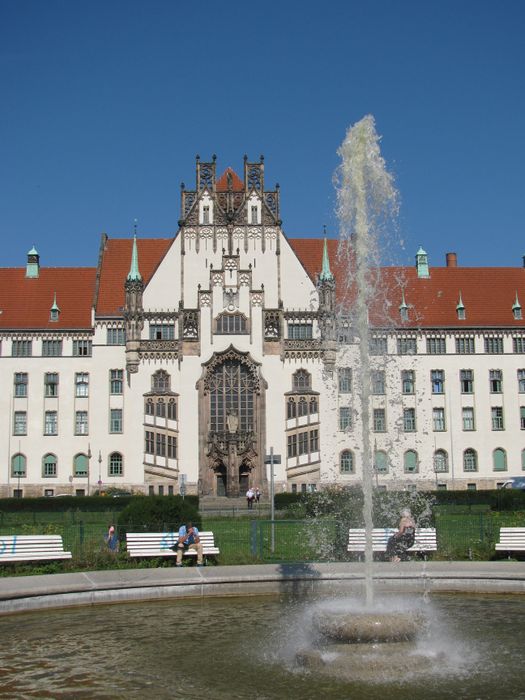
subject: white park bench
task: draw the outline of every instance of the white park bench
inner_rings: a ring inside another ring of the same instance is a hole
[[[435,528],[416,528],[415,539],[414,545],[407,550],[409,553],[422,553],[425,557],[428,552],[437,551],[437,540]],[[387,543],[389,538],[396,532],[396,528],[374,528],[372,531],[372,548],[374,553],[379,552],[386,552]],[[348,552],[364,553],[365,547],[365,529],[351,529],[349,531],[349,537],[347,549]]]
[[[509,558],[511,552],[525,552],[525,527],[500,527],[500,540],[496,543],[495,548],[498,551],[507,551]]]
[[[143,557],[176,557],[176,552],[171,549],[178,542],[178,532],[160,532],[156,533],[146,532],[141,533],[127,533],[126,537],[127,551],[130,557],[142,558]],[[220,553],[219,548],[215,546],[214,535],[212,531],[203,531],[198,534],[203,547],[203,553],[204,557],[215,557]],[[193,549],[188,549],[183,552],[183,557],[197,557],[197,552]]]
[[[12,563],[28,561],[45,560],[72,559],[71,552],[64,551],[62,536],[58,535],[20,535],[4,536],[0,535],[0,563]]]

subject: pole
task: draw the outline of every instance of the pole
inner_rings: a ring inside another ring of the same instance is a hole
[[[270,447],[270,499],[271,527],[271,553],[273,554],[275,550],[275,526],[274,522],[275,518],[274,493],[274,454],[273,447]]]
[[[87,456],[88,460],[87,471],[87,496],[91,495],[90,494],[90,462],[92,455],[90,447],[90,443],[88,443],[88,449]]]

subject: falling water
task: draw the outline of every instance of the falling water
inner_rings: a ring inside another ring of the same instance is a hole
[[[369,311],[370,305],[377,292],[379,282],[380,252],[383,248],[382,237],[397,212],[397,195],[392,176],[387,170],[379,145],[380,138],[376,132],[374,118],[368,115],[348,129],[346,136],[338,152],[341,158],[341,163],[336,173],[337,203],[340,232],[338,257],[347,276],[343,305],[344,313],[351,316],[351,326],[359,346],[360,406],[362,433],[362,453],[364,501],[363,512],[366,534],[365,562],[366,580],[366,604],[371,605],[373,601],[372,560],[372,513],[373,465],[370,432],[370,404],[371,382],[369,342],[370,338]]]

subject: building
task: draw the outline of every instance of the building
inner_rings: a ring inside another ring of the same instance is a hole
[[[1,397],[0,445],[4,459],[0,485],[2,496],[82,494],[113,485],[156,494],[178,493],[182,484],[203,496],[242,495],[249,484],[268,490],[265,457],[271,449],[282,457],[275,469],[278,490],[311,490],[332,482],[350,484],[359,481],[362,468],[362,379],[356,338],[353,331],[351,270],[345,268],[335,240],[286,237],[280,224],[280,188],[265,189],[264,162],[245,162],[242,180],[230,167],[217,178],[215,160],[196,163],[196,189],[181,189],[181,217],[175,238],[101,238],[97,268],[45,268],[35,248],[28,252],[26,268],[0,269]],[[525,326],[520,301],[525,299],[525,268],[462,268],[451,253],[444,267],[430,267],[424,249],[418,250],[414,267],[373,270],[379,292],[370,307],[370,436],[376,485],[381,488],[490,488],[525,469]]]

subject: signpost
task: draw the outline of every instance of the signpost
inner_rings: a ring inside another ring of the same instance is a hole
[[[271,520],[271,552],[273,555],[275,548],[275,531],[274,522],[275,518],[274,493],[274,464],[281,464],[281,455],[274,454],[273,447],[270,447],[270,454],[265,456],[265,464],[270,464],[270,504],[271,512],[270,510]]]
[[[184,500],[186,490],[186,484],[187,476],[185,473],[181,473],[183,474],[180,474],[180,483],[179,490],[180,494]]]

